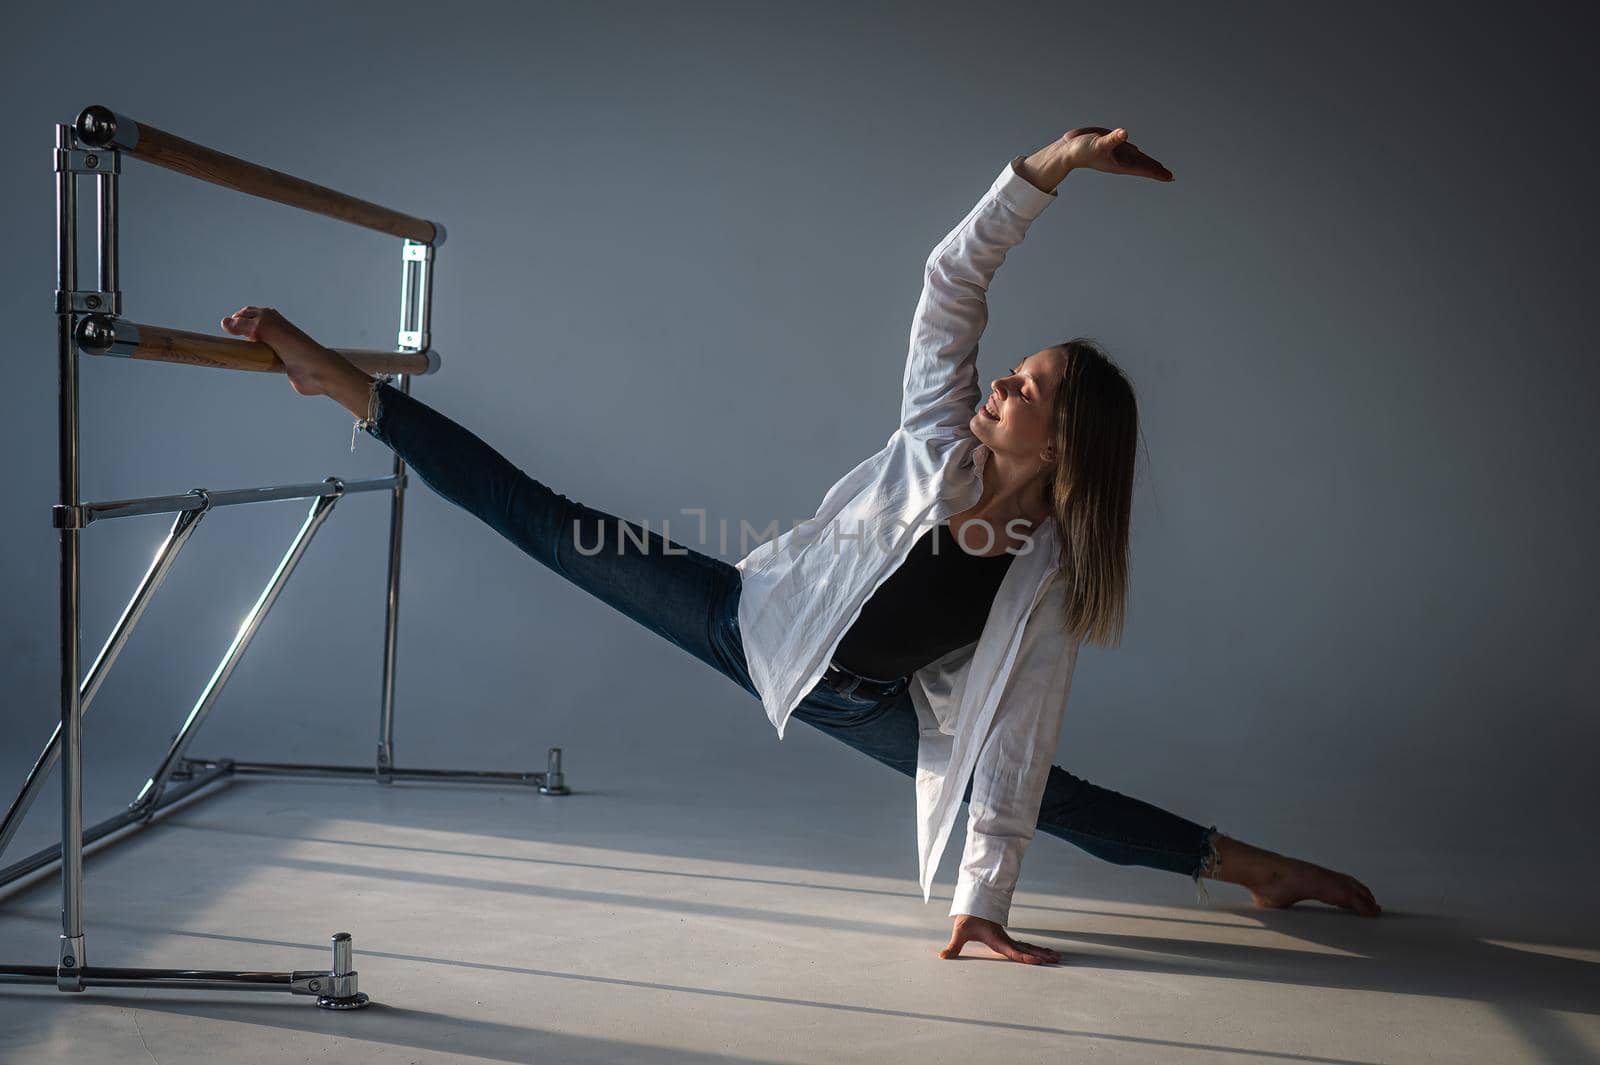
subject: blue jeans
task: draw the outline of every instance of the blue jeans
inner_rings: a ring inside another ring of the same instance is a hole
[[[574,501],[524,473],[471,432],[414,397],[380,381],[378,413],[367,432],[388,446],[436,493],[469,512],[549,569],[712,667],[759,700],[749,675],[738,622],[741,575],[734,565],[670,541],[657,532]],[[1036,827],[1111,863],[1139,865],[1189,875],[1204,896],[1201,873],[1216,867],[1215,826],[1206,827],[1148,803],[1099,786],[1052,765]],[[793,711],[793,716],[909,777],[915,774],[920,724],[908,691],[889,699],[841,695],[820,682]]]

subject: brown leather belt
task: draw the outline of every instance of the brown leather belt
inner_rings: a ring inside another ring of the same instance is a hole
[[[869,699],[886,699],[895,697],[905,690],[909,682],[909,677],[902,677],[892,681],[883,681],[863,677],[830,660],[829,667],[821,677],[821,681],[840,695]]]

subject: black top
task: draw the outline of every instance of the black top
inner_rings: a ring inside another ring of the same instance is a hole
[[[998,588],[1015,554],[1009,551],[990,557],[968,554],[945,522],[923,533],[901,565],[878,586],[836,649],[832,658],[848,669],[871,679],[890,680],[905,676],[940,657],[979,638]]]

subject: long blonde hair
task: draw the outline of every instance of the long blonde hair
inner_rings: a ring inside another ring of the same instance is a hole
[[[1047,481],[1047,496],[1060,536],[1060,575],[1069,583],[1062,622],[1068,635],[1078,641],[1113,647],[1120,643],[1125,619],[1129,574],[1129,534],[1138,429],[1137,401],[1130,381],[1091,338],[1078,337],[1053,346],[1064,354],[1066,366],[1052,406],[1052,434],[1058,458]]]

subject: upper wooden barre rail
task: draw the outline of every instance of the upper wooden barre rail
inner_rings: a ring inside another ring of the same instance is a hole
[[[97,105],[83,109],[73,125],[78,139],[92,148],[117,148],[150,163],[205,181],[374,230],[436,246],[444,243],[444,227],[337,191],[200,145]]]
[[[80,349],[90,355],[112,355],[146,360],[256,372],[286,372],[286,368],[269,344],[129,322],[100,315],[89,315],[79,322],[75,336]],[[402,352],[332,348],[365,373],[420,375],[436,372],[442,362],[436,351]]]

